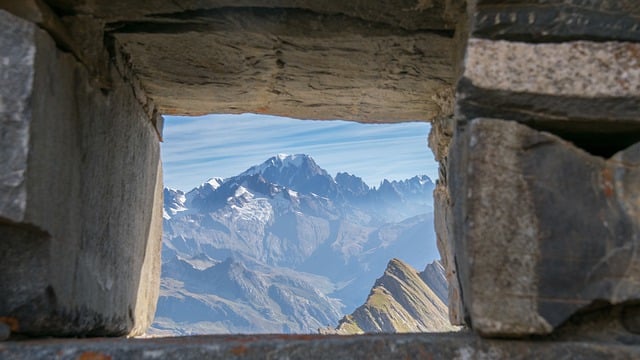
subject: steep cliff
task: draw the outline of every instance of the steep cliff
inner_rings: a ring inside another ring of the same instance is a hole
[[[383,276],[377,279],[365,303],[354,311],[351,315],[344,316],[335,331],[340,334],[354,334],[384,332],[390,333],[399,332],[433,332],[452,331],[457,329],[449,323],[446,302],[441,296],[446,294],[446,282],[444,282],[444,292],[442,286],[444,277],[442,265],[438,262],[430,263],[423,273],[419,273],[410,266],[397,259],[392,259],[388,264]]]

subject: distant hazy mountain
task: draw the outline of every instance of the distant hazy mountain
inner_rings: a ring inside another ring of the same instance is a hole
[[[377,279],[364,304],[356,309],[353,313],[344,317],[335,330],[323,329],[324,333],[354,334],[387,332],[385,333],[406,332],[433,332],[452,331],[458,329],[449,323],[446,301],[446,282],[442,265],[438,262],[430,263],[423,272],[419,273],[410,266],[397,259],[391,259],[382,277]]]
[[[427,176],[418,176],[402,181],[383,181],[378,188],[371,188],[356,176],[341,172],[334,178],[321,168],[308,155],[278,155],[231,178],[213,178],[187,193],[172,189],[164,189],[164,213],[163,260],[161,293],[153,331],[187,334],[198,333],[250,332],[316,332],[318,328],[333,324],[364,301],[375,279],[384,269],[390,258],[399,256],[413,265],[423,267],[426,260],[436,258],[431,208],[433,183]]]
[[[322,327],[340,315],[340,304],[337,300],[328,298],[323,292],[331,289],[331,284],[324,278],[307,274],[300,274],[290,270],[273,268],[259,264],[253,264],[249,258],[240,260],[229,258],[221,262],[215,261],[204,256],[185,260],[167,250],[163,255],[169,259],[163,266],[162,293],[158,305],[158,311],[155,328],[166,330],[172,334],[256,332],[308,332],[310,328]]]

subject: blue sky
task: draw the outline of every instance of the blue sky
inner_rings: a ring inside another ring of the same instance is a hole
[[[258,164],[279,153],[292,154],[304,153],[312,156],[319,165],[333,175],[341,170],[362,177],[369,186],[378,186],[382,179],[404,179],[423,173],[435,180],[437,172],[437,164],[427,146],[427,136],[431,126],[427,123],[377,124],[363,124],[338,120],[330,121],[297,120],[286,118],[253,114],[237,115],[210,115],[199,117],[183,117],[165,116],[164,141],[162,148],[165,186],[188,191],[212,177],[228,177],[236,175],[253,165]]]

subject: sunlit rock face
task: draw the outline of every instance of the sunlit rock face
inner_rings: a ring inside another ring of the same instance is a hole
[[[377,279],[365,303],[359,307],[351,314],[344,317],[335,330],[326,332],[332,333],[345,334],[413,332],[439,332],[452,331],[458,329],[450,324],[447,313],[447,286],[442,265],[436,261],[428,265],[423,272],[419,273],[409,265],[398,259],[392,259],[388,264],[384,274]]]

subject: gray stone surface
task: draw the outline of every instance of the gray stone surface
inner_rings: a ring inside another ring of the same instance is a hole
[[[24,22],[11,21],[5,13],[0,13],[0,31],[3,35],[0,39],[0,81],[4,84],[0,88],[0,148],[4,150],[0,152],[0,166],[3,170],[0,174],[0,216],[11,221],[19,221],[23,220],[26,207],[26,172],[28,151],[30,116],[29,97],[33,84],[33,68],[35,60],[35,52],[32,44],[29,40],[33,37],[33,27]]]
[[[0,322],[0,341],[4,341],[10,338],[11,334],[11,330],[10,326],[4,323]]]
[[[479,39],[470,39],[467,48],[464,77],[475,87],[489,90],[521,92],[544,95],[587,98],[606,98],[625,97],[637,100],[640,96],[640,62],[638,58],[640,51],[640,44],[627,42],[592,42],[582,41],[558,43],[533,44],[520,42],[498,41]]]
[[[17,71],[23,75],[8,83],[17,97],[8,101],[1,120],[20,125],[21,132],[7,133],[8,139],[21,145],[9,144],[2,148],[29,153],[17,162],[23,178],[19,194],[3,186],[0,199],[20,199],[22,208],[20,217],[4,210],[0,215],[0,287],[4,295],[0,298],[0,317],[10,319],[16,324],[16,333],[34,335],[122,335],[134,330],[139,333],[150,323],[158,290],[161,205],[161,179],[158,137],[156,130],[128,84],[119,77],[119,71],[112,67],[113,89],[105,93],[94,85],[86,69],[72,55],[59,51],[51,38],[36,26],[0,10],[1,26],[10,28],[0,33],[0,42],[16,45],[19,62],[13,58],[14,51],[0,65],[0,74],[13,74]],[[2,151],[0,156],[12,155],[13,151]],[[19,57],[23,48],[31,55]]]
[[[576,41],[563,43],[535,44],[516,42],[470,39],[464,73],[459,83],[457,95],[457,116],[462,119],[473,119],[479,117],[510,119],[521,122],[540,130],[549,131],[573,142],[591,153],[608,157],[640,140],[640,86],[640,63],[637,59],[640,52],[640,47],[637,43]]]
[[[20,1],[0,0],[0,8],[17,16],[36,24],[47,31],[50,36],[54,39],[60,48],[70,52],[81,62],[87,66],[88,64],[82,51],[70,34],[67,28],[53,10],[42,0],[24,0]]]
[[[139,335],[145,333],[154,320],[160,291],[162,235],[163,223],[162,213],[163,201],[163,176],[162,163],[158,160],[156,163],[155,187],[152,194],[152,202],[146,204],[151,206],[150,213],[147,214],[148,218],[140,221],[148,221],[148,228],[142,239],[146,239],[146,245],[142,257],[142,262],[140,270],[140,278],[136,288],[137,293],[134,301],[133,314],[133,326],[129,331],[129,335]]]
[[[625,309],[622,314],[622,323],[625,329],[630,332],[636,334],[640,334],[640,307],[636,306],[634,307],[630,307]]]
[[[62,360],[89,359],[250,359],[427,359],[608,359],[637,359],[640,355],[640,347],[636,344],[606,343],[574,341],[515,341],[482,339],[467,333],[444,333],[440,334],[417,334],[342,336],[282,335],[210,336],[175,338],[143,339],[46,340],[12,341],[0,343],[0,357],[7,360],[31,358],[38,359],[53,358]]]
[[[636,253],[640,243],[640,218],[638,211],[640,200],[640,142],[607,160],[590,154],[551,134],[537,131],[516,122],[486,119],[475,119],[456,133],[450,159],[450,189],[453,202],[453,234],[456,263],[462,290],[464,306],[473,329],[486,336],[522,336],[532,334],[548,334],[579,311],[587,309],[599,303],[620,304],[637,301],[640,297],[640,268]]]
[[[566,0],[562,1],[550,0],[516,0],[507,2],[500,0],[475,0],[474,22],[473,35],[477,37],[534,42],[554,42],[584,39],[603,40],[640,41],[640,8],[636,0]]]

